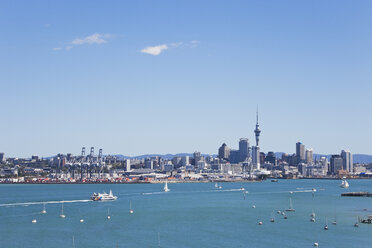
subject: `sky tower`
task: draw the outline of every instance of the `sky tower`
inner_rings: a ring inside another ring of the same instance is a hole
[[[256,118],[256,127],[254,131],[255,132],[256,144],[257,148],[259,145],[259,138],[261,131],[259,127],[258,120],[258,109],[257,107]]]

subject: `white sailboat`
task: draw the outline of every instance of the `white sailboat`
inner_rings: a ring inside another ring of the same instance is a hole
[[[170,190],[168,187],[167,181],[166,180],[164,187],[164,192],[169,192]]]
[[[131,214],[135,213],[134,212],[132,208],[131,201],[130,202],[130,209],[129,213]]]
[[[111,218],[110,213],[110,209],[108,207],[108,212],[107,219],[110,220]]]
[[[63,209],[64,211],[64,205],[62,201],[61,208],[61,213],[59,217],[61,218],[65,218],[66,216],[65,217],[64,213]]]
[[[328,230],[328,219],[326,217],[326,223],[324,227],[324,230]]]
[[[33,218],[32,223],[37,223],[37,221],[38,220],[34,219]]]
[[[45,206],[45,202],[43,205],[43,210],[41,212],[42,214],[46,214],[47,212]]]
[[[271,222],[275,222],[274,214],[274,210],[271,215],[270,223]]]
[[[343,178],[342,182],[339,186],[342,188],[349,188],[349,183],[345,180],[347,179]]]
[[[215,188],[218,188],[218,183],[216,181],[215,186]]]
[[[287,210],[286,208],[286,211],[295,211],[295,210],[292,205],[292,201],[290,196],[290,206]]]

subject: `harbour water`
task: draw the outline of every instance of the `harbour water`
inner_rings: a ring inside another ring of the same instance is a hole
[[[314,242],[318,242],[320,247],[372,247],[372,225],[364,224],[354,227],[357,217],[372,214],[372,197],[341,197],[340,193],[355,191],[372,191],[372,180],[350,180],[350,189],[339,188],[340,180],[281,180],[274,182],[269,181],[250,183],[221,183],[222,189],[216,189],[214,183],[198,183],[168,184],[171,192],[162,192],[163,184],[89,184],[75,185],[71,184],[57,185],[0,185],[0,247],[53,247],[58,248],[77,247],[312,247]],[[111,202],[96,202],[86,201],[93,192],[107,192],[111,189],[119,199]],[[289,206],[289,197],[292,197],[294,212],[287,212],[288,219],[277,213],[277,210],[286,210]],[[61,201],[64,201],[64,219],[59,218],[61,210]],[[310,222],[310,215],[313,209],[316,214],[316,222]],[[46,202],[46,214],[41,213],[43,206],[42,202]],[[135,214],[129,213],[130,200]],[[329,230],[323,229],[327,217]],[[315,197],[312,197],[311,188],[316,188]],[[270,222],[271,216],[275,216],[275,223]],[[242,187],[248,192],[244,198]],[[109,208],[111,219],[106,219]],[[332,225],[333,219],[337,219],[337,225]],[[34,218],[38,223],[31,223]],[[257,225],[260,220],[264,225]],[[84,222],[80,223],[82,217]]]

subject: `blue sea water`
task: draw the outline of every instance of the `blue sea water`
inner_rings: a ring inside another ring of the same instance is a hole
[[[161,192],[163,184],[116,184],[54,185],[0,185],[0,247],[54,247],[59,248],[78,247],[312,247],[314,242],[318,242],[320,247],[372,247],[372,225],[360,224],[358,228],[354,227],[357,217],[372,214],[372,198],[358,197],[340,197],[341,192],[356,191],[372,191],[372,180],[350,180],[350,189],[340,189],[338,180],[280,180],[276,183],[268,181],[251,183],[221,183],[223,189],[215,189],[214,183],[185,183],[169,184],[170,192]],[[31,204],[35,202],[86,200],[94,192],[110,191],[119,197],[115,202],[78,202],[64,203],[65,220],[60,218],[61,203],[46,203],[47,214],[41,214],[43,204]],[[287,212],[288,220],[275,212],[289,207],[289,197],[291,197],[296,212]],[[313,208],[316,214],[316,223],[310,222],[310,215]],[[238,190],[243,187],[248,191],[244,200],[243,192]],[[311,191],[312,187],[318,189],[313,199]],[[131,200],[134,214],[128,214]],[[329,230],[323,230],[327,217]],[[12,203],[26,203],[19,205],[3,205]],[[106,219],[109,208],[111,219]],[[337,219],[337,225],[332,225],[333,219]],[[275,223],[269,222],[273,214]],[[84,224],[78,221],[84,217]],[[30,223],[35,218],[38,223]],[[258,221],[263,221],[263,225],[258,225]]]

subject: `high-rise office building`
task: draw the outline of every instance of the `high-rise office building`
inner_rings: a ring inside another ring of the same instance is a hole
[[[331,174],[336,174],[341,170],[343,170],[343,160],[341,156],[339,155],[332,155],[330,161],[330,170]]]
[[[230,150],[229,159],[230,163],[234,163],[235,164],[240,162],[240,151],[238,150]]]
[[[306,149],[306,163],[308,164],[312,164],[313,162],[313,150],[311,149]]]
[[[184,156],[181,158],[181,162],[182,166],[185,166],[190,164],[189,161],[189,156]]]
[[[224,142],[220,148],[219,148],[218,152],[218,156],[221,160],[222,159],[228,160],[229,158],[230,153],[230,149]]]
[[[276,164],[276,156],[274,152],[270,151],[270,153],[269,151],[265,159],[265,162],[267,162],[275,166]]]
[[[125,162],[125,171],[127,172],[131,171],[131,168],[130,159],[126,159]]]
[[[247,138],[241,138],[239,142],[239,153],[240,159],[239,157],[239,162],[243,162],[247,160],[249,156],[249,142]]]
[[[252,163],[255,168],[260,169],[260,148],[257,146],[253,146],[252,149]]]
[[[301,142],[297,142],[296,145],[296,151],[297,163],[304,162],[305,160],[305,147]]]
[[[341,152],[341,156],[343,160],[343,170],[345,170],[349,172],[349,173],[353,173],[353,160],[351,152],[349,151],[342,150]]]
[[[196,166],[198,162],[203,160],[203,159],[200,152],[194,152],[193,156],[194,160],[194,165]]]

